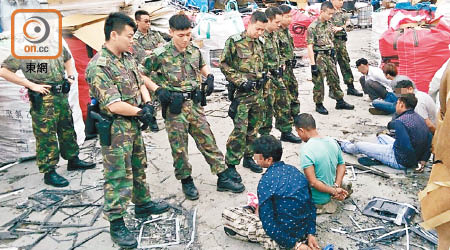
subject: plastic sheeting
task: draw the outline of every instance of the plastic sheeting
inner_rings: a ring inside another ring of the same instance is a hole
[[[0,165],[35,156],[36,143],[32,130],[31,116],[29,112],[30,108],[27,89],[23,87],[6,81],[0,77],[0,85],[2,89],[0,93]],[[71,87],[69,94],[69,103],[71,107],[73,115],[75,131],[77,135],[77,142],[80,146],[85,140],[84,125],[78,103],[78,92],[77,83]],[[10,40],[0,40],[0,63],[10,55]],[[16,73],[23,77],[20,71]],[[64,46],[68,47],[63,40]]]
[[[290,26],[289,29],[294,41],[294,46],[297,48],[303,48],[307,47],[306,38],[307,34],[307,30],[309,26],[313,21],[317,19],[318,15],[311,15],[306,12],[299,10],[292,10],[292,21]]]

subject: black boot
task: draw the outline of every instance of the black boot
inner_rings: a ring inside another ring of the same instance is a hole
[[[302,140],[298,137],[297,137],[291,132],[282,132],[281,137],[281,141],[289,142],[293,143],[297,143],[297,144],[302,142]]]
[[[53,170],[44,174],[44,183],[55,187],[65,187],[69,185],[69,184],[68,180],[58,174],[57,174],[55,170]]]
[[[233,181],[241,183],[242,181],[242,179],[240,175],[237,171],[234,165],[228,165],[227,163],[228,168],[225,171],[228,175]]]
[[[80,160],[78,156],[75,156],[75,157],[69,160],[68,161],[67,171],[80,170],[91,169],[95,167],[96,165],[95,163],[91,163],[81,160]]]
[[[190,200],[196,200],[199,198],[199,194],[197,189],[195,185],[191,176],[188,176],[190,177],[181,180],[182,184],[182,188],[183,192],[184,193],[186,198]]]
[[[169,206],[167,203],[163,202],[157,203],[151,201],[147,203],[142,205],[136,205],[135,208],[135,217],[138,218],[142,218],[150,216],[152,214],[160,214],[165,212],[169,210]]]
[[[252,157],[244,157],[243,163],[243,167],[248,168],[252,171],[256,173],[262,173],[263,171],[263,170],[259,165],[255,163]]]
[[[138,243],[134,236],[133,235],[125,225],[123,218],[121,218],[110,222],[110,234],[113,241],[121,247],[124,248],[136,248],[138,244]]]
[[[336,107],[334,108],[338,109],[353,110],[354,108],[354,106],[353,105],[349,104],[342,99],[338,100],[337,99]]]
[[[364,94],[355,89],[353,84],[348,84],[347,87],[348,87],[347,91],[347,95],[351,95],[360,97],[364,96],[362,95]]]
[[[316,112],[317,112],[323,115],[328,115],[328,110],[324,107],[322,103],[317,103],[316,106]]]
[[[155,122],[151,124],[150,129],[152,132],[158,132],[159,130],[158,124],[157,123],[155,118]]]
[[[233,180],[224,172],[218,174],[217,187],[217,191],[223,192],[224,191],[230,191],[234,193],[240,193],[244,191],[245,190],[245,186],[241,183],[233,181]]]

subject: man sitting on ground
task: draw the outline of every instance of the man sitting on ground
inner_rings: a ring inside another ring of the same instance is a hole
[[[344,162],[341,149],[335,140],[329,137],[325,137],[320,135],[317,130],[315,121],[311,114],[303,113],[296,117],[294,121],[297,133],[306,144],[303,147],[300,159],[301,168],[303,169],[306,176],[311,187],[312,195],[312,200],[318,209],[316,214],[325,213],[334,213],[337,208],[337,204],[330,199],[343,200],[349,195],[348,190],[341,187],[346,168]]]
[[[372,101],[373,108],[368,109],[370,113],[376,115],[382,115],[393,114],[395,111],[395,105],[397,101],[397,98],[393,92],[390,85],[392,80],[388,80],[381,69],[377,67],[373,67],[368,65],[368,61],[364,58],[360,58],[355,62],[359,72],[364,75],[360,78],[360,82],[363,89],[364,93],[369,95],[369,97]]]
[[[385,165],[397,169],[404,169],[418,166],[418,162],[423,166],[430,156],[431,142],[432,136],[423,118],[413,111],[417,104],[417,98],[411,93],[400,96],[396,105],[397,118],[393,121],[389,123],[388,127],[395,129],[395,139],[385,134],[377,135],[378,143],[360,142],[353,143],[344,141],[340,142],[341,147],[344,152],[352,154],[364,154],[379,161]]]
[[[412,81],[408,76],[402,75],[398,75],[398,72],[397,67],[395,64],[391,63],[388,63],[384,65],[382,70],[386,78],[387,79],[391,81],[390,83],[390,87],[394,90],[397,83],[403,80],[408,80]]]
[[[435,134],[434,133],[436,129],[436,107],[435,103],[431,97],[427,93],[417,90],[413,82],[409,80],[402,80],[395,86],[394,86],[396,94],[401,94],[399,95],[411,93],[415,95],[418,101],[414,111],[418,114],[423,118],[424,118],[425,122],[431,133]]]
[[[285,164],[281,159],[282,153],[282,149],[281,142],[271,135],[264,135],[254,141],[254,156],[258,164],[263,168],[267,168],[259,183],[257,188],[258,194],[259,205],[255,212],[246,207],[228,208],[224,210],[222,216],[225,232],[229,236],[262,244],[265,249],[273,249],[286,248],[300,250],[313,250],[320,249],[314,235],[315,231],[316,210],[312,202],[307,181],[303,174],[293,166]]]

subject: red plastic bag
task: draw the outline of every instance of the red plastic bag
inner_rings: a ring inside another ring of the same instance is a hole
[[[385,32],[380,39],[380,52],[384,62],[390,62],[386,58],[398,56],[398,74],[407,76],[412,79],[420,91],[428,92],[429,84],[434,75],[446,61],[450,56],[450,51],[449,47],[450,41],[450,27],[440,22],[436,27],[424,28],[412,28],[395,31],[391,29]],[[390,60],[395,63],[396,61]]]
[[[294,41],[294,46],[298,48],[302,48],[307,47],[306,39],[308,26],[316,19],[319,17],[316,15],[309,15],[304,12],[305,11],[297,10],[292,10],[292,21],[290,26],[289,29]]]
[[[407,23],[414,23],[418,21],[414,19],[416,18],[414,17],[422,16],[421,20],[428,21],[434,19],[434,12],[429,10],[414,10],[396,9],[392,9],[389,14],[388,19],[388,27],[391,28],[396,29],[399,25]],[[394,24],[392,23],[391,22],[395,15],[401,15],[403,19],[399,22]]]

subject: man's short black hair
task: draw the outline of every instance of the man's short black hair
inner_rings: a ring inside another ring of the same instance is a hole
[[[356,61],[356,65],[357,67],[361,65],[361,64],[368,65],[368,63],[367,59],[363,58],[361,58]]]
[[[280,6],[279,7],[280,11],[281,10],[283,14],[286,14],[291,13],[289,12],[293,9],[291,7],[285,4],[284,4]]]
[[[398,82],[396,86],[393,87],[398,88],[408,88],[410,87],[415,88],[414,85],[414,83],[412,81],[408,80],[402,80]]]
[[[282,154],[283,152],[281,142],[273,136],[271,135],[263,135],[255,140],[253,144],[253,146],[255,154],[262,154],[263,158],[266,159],[272,157],[273,161],[273,162],[277,162],[281,160]]]
[[[133,19],[127,15],[121,12],[112,12],[114,13],[110,13],[108,17],[106,18],[104,28],[105,40],[109,42],[111,31],[115,31],[120,34],[124,29],[126,25],[131,26],[135,32],[137,28],[136,24]]]
[[[256,11],[254,12],[253,13],[251,17],[250,22],[250,23],[254,24],[254,23],[258,22],[258,21],[263,23],[267,23],[268,21],[267,17],[265,13],[260,11]]]
[[[175,30],[186,30],[192,28],[192,24],[188,16],[183,13],[179,13],[179,14],[174,15],[169,19],[169,23],[170,29]]]
[[[295,117],[294,118],[294,124],[296,128],[301,128],[309,130],[314,129],[316,129],[316,124],[314,119],[312,115],[308,113],[303,113]]]
[[[136,21],[140,20],[141,16],[147,15],[150,16],[150,15],[147,11],[143,10],[139,10],[135,12],[135,19]]]
[[[326,1],[322,3],[321,6],[321,11],[325,11],[327,9],[334,9],[334,8],[331,2],[327,1]]]
[[[402,94],[398,99],[398,101],[400,101],[406,105],[404,106],[408,109],[415,109],[416,106],[418,101],[414,94],[413,93],[409,93],[407,94]]]
[[[270,20],[272,20],[276,18],[276,15],[281,15],[284,13],[277,7],[270,7],[265,10],[266,17]]]

